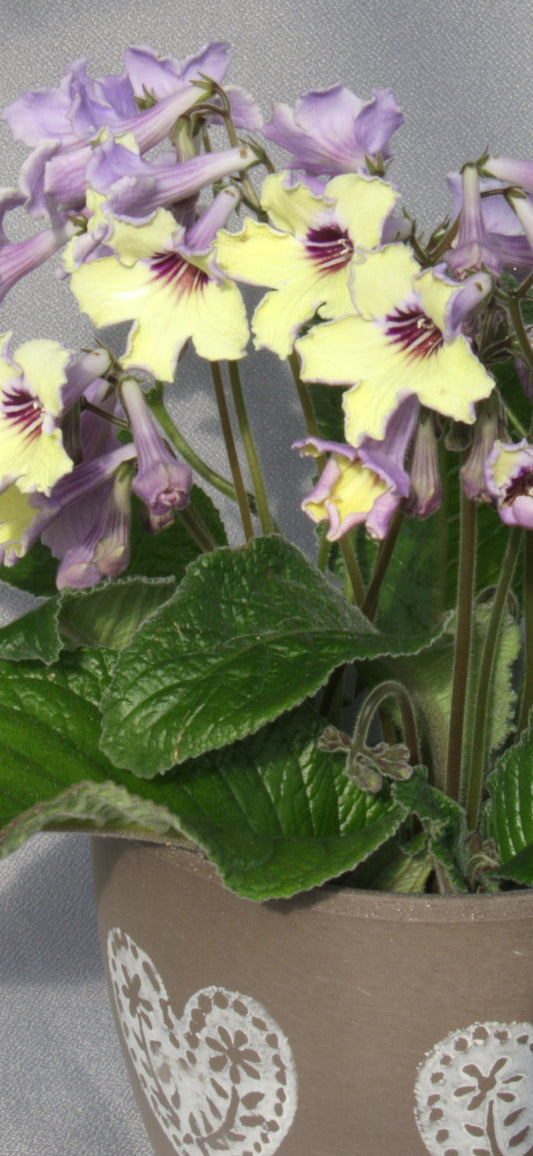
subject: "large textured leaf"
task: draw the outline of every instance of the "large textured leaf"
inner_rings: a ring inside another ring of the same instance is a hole
[[[405,817],[406,808],[386,795],[374,796],[362,792],[344,773],[344,757],[322,753],[315,743],[324,725],[306,705],[234,746],[189,762],[174,779],[175,803],[182,830],[205,848],[228,886],[240,894],[259,900],[284,896],[313,887],[354,867],[394,834]]]
[[[167,770],[175,764],[246,736],[316,691],[334,668],[343,663],[390,653],[407,653],[417,649],[416,637],[390,639],[378,634],[359,611],[350,605],[295,547],[276,536],[253,541],[247,548],[237,551],[222,549],[193,562],[174,597],[141,628],[119,657],[112,686],[103,701],[104,720],[103,748],[117,766],[126,766],[143,777]]]
[[[138,627],[153,613],[170,598],[176,586],[172,578],[152,579],[139,577],[113,580],[99,585],[92,589],[75,592],[65,592],[61,599],[59,622],[62,638],[70,647],[81,646],[100,646],[118,650],[128,643]]]
[[[21,661],[31,659],[38,659],[45,663],[52,663],[58,658],[62,645],[58,626],[59,600],[57,596],[49,599],[39,606],[33,608],[19,618],[0,629],[0,659],[7,659],[13,661]]]
[[[502,865],[498,872],[502,876],[533,886],[533,857],[531,850],[533,843],[533,719],[518,743],[507,750],[498,761],[496,768],[487,781],[490,794],[487,810],[489,823],[487,832],[494,840]]]
[[[231,749],[187,764],[180,772],[148,783],[112,766],[98,748],[100,720],[95,702],[108,678],[112,657],[104,651],[67,653],[53,670],[40,664],[2,664],[0,688],[0,856],[15,849],[34,832],[48,827],[77,830],[94,829],[174,842],[188,835],[206,849],[219,867],[229,887],[256,899],[287,895],[319,884],[354,866],[394,834],[405,815],[405,807],[389,798],[365,795],[344,775],[341,758],[319,752],[315,743],[323,724],[307,706]]]

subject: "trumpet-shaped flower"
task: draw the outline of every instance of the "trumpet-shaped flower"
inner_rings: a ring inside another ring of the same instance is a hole
[[[168,57],[161,57],[148,47],[136,46],[127,49],[124,56],[125,69],[137,98],[144,99],[147,92],[157,100],[161,100],[191,83],[208,77],[221,84],[224,79],[229,61],[229,44],[222,42],[213,42],[203,46],[198,52],[181,61]],[[223,88],[229,101],[232,119],[236,126],[252,131],[260,128],[262,123],[260,110],[249,94],[237,86],[228,85]],[[210,105],[216,107],[218,100],[216,96],[210,100]]]
[[[131,504],[130,499],[132,468],[128,465],[119,468],[113,476],[102,483],[93,493],[91,497],[71,503],[42,534],[42,540],[60,560],[55,582],[59,590],[66,587],[83,588],[93,585],[105,577],[117,577],[129,563],[130,551]]]
[[[335,318],[354,311],[350,285],[354,270],[366,251],[379,245],[385,220],[396,205],[397,195],[390,185],[380,179],[348,174],[334,178],[326,184],[322,195],[311,191],[304,183],[286,184],[284,173],[268,176],[264,183],[261,201],[273,224],[266,224],[247,219],[243,231],[237,234],[221,232],[217,240],[217,261],[236,279],[271,288],[255,311],[253,322],[257,347],[269,348],[281,358],[288,356],[299,331],[317,312],[324,318]]]
[[[255,160],[254,152],[246,146],[199,155],[177,164],[175,160],[167,164],[152,164],[141,157],[132,135],[119,140],[109,136],[96,147],[94,156],[87,169],[87,175],[93,189],[104,195],[103,211],[134,224],[144,222],[152,218],[157,208],[168,206],[197,194],[204,186],[214,183],[231,174],[241,172]]]
[[[15,482],[22,493],[38,490],[48,493],[57,480],[73,468],[73,462],[64,448],[60,423],[64,412],[81,394],[86,387],[109,366],[109,356],[103,351],[97,354],[88,354],[73,366],[71,353],[56,342],[45,340],[32,340],[21,345],[11,358],[9,348],[11,334],[5,334],[0,340],[3,344],[0,359],[0,459],[2,466],[0,490]]]
[[[486,486],[489,496],[495,499],[500,517],[505,523],[512,526],[517,525],[533,531],[533,447],[524,439],[518,443],[504,443],[499,440],[495,441],[492,450],[485,463],[485,476]]]
[[[248,328],[244,306],[238,288],[217,270],[209,247],[219,227],[226,222],[236,203],[236,194],[228,188],[218,195],[209,208],[187,232],[176,224],[175,218],[166,209],[159,209],[149,223],[137,226],[114,220],[112,234],[107,243],[114,249],[113,255],[98,258],[74,270],[70,285],[82,309],[98,326],[133,320],[126,353],[121,362],[127,367],[141,367],[162,380],[173,380],[178,357],[190,337],[199,355],[210,360],[241,358],[248,339]],[[72,268],[72,251],[66,254]],[[99,207],[97,198],[89,203]]]
[[[19,190],[3,189],[0,193],[0,303],[14,284],[25,275],[38,267],[63,246],[74,234],[76,226],[69,221],[58,223],[51,228],[47,228],[25,240],[17,242],[10,242],[4,230],[3,224],[6,213],[20,206],[24,201],[24,195]]]
[[[121,393],[125,408],[129,418],[137,453],[138,469],[132,485],[133,490],[146,504],[150,514],[157,518],[164,517],[173,509],[181,509],[188,503],[192,480],[192,471],[189,465],[178,460],[171,452],[161,436],[139,386],[132,378],[122,382]]]
[[[462,204],[458,235],[455,246],[445,256],[449,268],[457,277],[463,277],[468,271],[485,270],[498,276],[502,267],[502,259],[496,248],[491,246],[490,239],[483,218],[479,176],[476,166],[466,165],[462,174]]]
[[[484,230],[481,240],[481,244],[488,247],[492,255],[491,259],[499,260],[504,268],[514,271],[530,271],[533,267],[533,251],[524,234],[518,219],[504,194],[506,186],[503,182],[493,178],[481,177],[479,184],[479,193],[481,201],[481,226],[475,239],[480,240],[479,234]],[[463,210],[463,176],[459,173],[453,173],[448,176],[447,181],[454,203],[454,209],[456,216]],[[472,188],[467,193],[467,212],[469,219],[471,235],[477,227],[472,219]],[[481,195],[490,192],[490,197]]]
[[[330,457],[315,487],[302,504],[302,508],[315,523],[327,519],[329,527],[326,537],[330,541],[336,541],[357,524],[365,523],[369,535],[380,540],[387,534],[391,518],[402,499],[408,496],[410,488],[410,479],[404,467],[404,461],[417,419],[419,406],[415,398],[408,398],[390,418],[385,439],[381,442],[367,438],[359,448],[313,438],[295,443],[294,447],[314,456],[329,453]]]
[[[344,395],[345,429],[349,443],[358,447],[366,437],[382,439],[390,415],[404,398],[414,393],[426,407],[458,421],[472,423],[475,418],[474,403],[490,394],[495,383],[473,353],[460,327],[464,318],[490,290],[490,276],[480,273],[460,284],[445,278],[431,269],[422,271],[407,247],[391,245],[371,254],[353,270],[353,292],[359,314],[316,326],[295,346],[302,358],[302,379],[333,384],[354,384]]]
[[[272,119],[262,129],[262,134],[294,155],[288,166],[292,169],[302,169],[309,174],[334,176],[343,173],[369,171],[369,163],[374,164],[389,158],[388,143],[391,135],[403,122],[403,116],[390,89],[375,90],[371,100],[364,103],[347,88],[339,85],[328,89],[309,92],[297,101],[294,111],[286,104],[277,103]]]

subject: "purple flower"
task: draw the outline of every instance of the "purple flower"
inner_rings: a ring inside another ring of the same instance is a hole
[[[499,258],[504,268],[510,270],[530,271],[533,267],[533,251],[525,236],[516,216],[503,193],[506,186],[499,180],[483,177],[479,184],[482,223],[486,234],[486,242],[492,254]],[[454,210],[456,217],[461,212],[463,200],[463,182],[460,172],[448,175],[447,181],[454,203]],[[490,197],[480,195],[490,192]],[[501,196],[496,190],[502,190]]]
[[[486,486],[489,495],[495,499],[500,517],[507,525],[518,525],[528,529],[533,529],[533,447],[524,439],[518,443],[506,443],[496,440],[492,450],[486,461],[484,470]]]
[[[3,223],[6,213],[20,206],[24,201],[24,194],[17,190],[5,189],[0,191],[0,303],[15,283],[25,275],[38,267],[57,251],[73,236],[76,226],[70,222],[61,223],[41,231],[34,236],[19,242],[10,242],[4,231]]]
[[[42,535],[42,540],[60,561],[56,577],[57,589],[68,587],[79,589],[93,585],[103,578],[118,576],[128,565],[130,554],[131,505],[130,501],[131,469],[119,469],[115,475],[100,486],[90,498],[69,505]]]
[[[262,129],[263,135],[293,154],[293,159],[287,163],[289,168],[302,169],[309,174],[330,176],[351,172],[369,172],[369,165],[378,165],[389,158],[388,142],[392,134],[403,122],[403,116],[391,91],[387,89],[375,90],[371,100],[364,103],[348,89],[339,85],[328,89],[309,92],[297,101],[294,111],[286,104],[277,104],[272,119]]]
[[[94,156],[87,167],[87,180],[96,191],[106,196],[103,210],[131,223],[138,224],[151,219],[157,208],[171,205],[196,194],[205,186],[246,168],[255,158],[251,148],[240,147],[199,155],[180,163],[152,164],[112,137],[102,142],[95,150]]]
[[[150,513],[157,519],[163,517],[166,521],[170,509],[181,509],[188,503],[192,480],[192,471],[189,465],[178,460],[170,450],[159,432],[139,386],[132,378],[123,382],[121,390],[124,405],[129,418],[137,452],[138,470],[132,485],[133,490],[146,504]]]
[[[433,413],[427,413],[421,420],[417,428],[414,439],[410,477],[410,494],[405,508],[407,513],[420,519],[428,518],[441,505],[442,491],[439,469],[439,459],[434,417]]]
[[[461,279],[469,272],[484,270],[497,276],[501,272],[502,260],[496,249],[491,246],[490,239],[484,224],[480,191],[480,179],[476,166],[466,165],[462,174],[462,203],[459,230],[455,246],[445,255],[450,272]]]
[[[160,100],[178,91],[186,85],[208,77],[221,84],[224,79],[229,61],[229,45],[223,42],[215,42],[204,45],[197,53],[180,62],[170,57],[162,58],[151,49],[143,46],[129,48],[124,55],[125,68],[136,96],[142,99],[148,93]],[[261,113],[251,96],[238,86],[225,86],[225,94],[229,101],[232,120],[236,126],[251,131],[259,129],[262,123]],[[216,105],[218,97],[209,102]],[[220,118],[213,116],[215,122]]]
[[[493,450],[496,440],[502,436],[505,428],[501,411],[501,405],[496,394],[488,399],[479,403],[471,448],[467,460],[460,470],[461,482],[464,490],[469,499],[488,502],[494,494],[487,488],[485,465]]]
[[[488,157],[483,164],[484,173],[501,181],[507,186],[512,185],[524,190],[529,194],[533,194],[533,162],[504,157]]]
[[[419,408],[418,401],[412,397],[404,400],[390,418],[383,441],[367,438],[357,449],[352,446],[311,438],[295,443],[293,447],[313,456],[329,453],[330,457],[315,487],[302,504],[302,508],[315,523],[328,519],[329,529],[326,536],[329,541],[336,541],[356,525],[363,523],[372,538],[383,539],[387,534],[391,518],[402,499],[409,495],[410,479],[404,467],[404,461],[417,419]]]

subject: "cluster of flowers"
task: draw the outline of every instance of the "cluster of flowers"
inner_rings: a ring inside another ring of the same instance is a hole
[[[127,49],[123,74],[91,81],[81,60],[74,64],[58,87],[25,94],[3,112],[14,138],[31,148],[16,188],[0,192],[0,300],[19,279],[63,247],[63,272],[80,306],[98,326],[132,322],[126,350],[118,362],[102,347],[77,359],[54,341],[33,340],[10,352],[10,333],[3,336],[0,364],[0,562],[12,566],[39,536],[59,559],[58,586],[81,587],[121,572],[128,563],[131,490],[145,503],[148,529],[162,530],[188,502],[193,472],[166,443],[142,392],[142,374],[170,383],[187,342],[207,361],[242,359],[251,334],[238,282],[264,286],[268,290],[251,319],[255,344],[291,361],[302,381],[343,386],[345,442],[329,442],[313,434],[296,447],[318,459],[320,477],[302,507],[315,522],[327,521],[330,541],[363,522],[372,536],[383,539],[399,503],[413,516],[426,517],[440,505],[438,442],[446,418],[473,427],[461,474],[468,496],[495,502],[504,521],[533,528],[533,445],[509,439],[504,408],[487,366],[497,351],[516,357],[525,390],[529,390],[533,359],[527,328],[510,325],[498,288],[505,270],[533,279],[533,164],[486,156],[448,179],[456,207],[452,227],[440,226],[422,249],[393,184],[385,179],[390,138],[404,119],[390,90],[377,90],[365,104],[343,86],[307,93],[292,109],[280,103],[266,125],[253,99],[241,89],[224,85],[229,46],[213,42],[181,63],[144,48]],[[46,223],[30,240],[11,244],[1,228],[6,214],[21,207]],[[275,142],[291,155],[285,172],[269,172],[258,195],[247,170],[268,161],[263,140]],[[229,148],[212,151],[207,131],[212,124],[226,126]],[[249,211],[239,232],[225,228],[241,203]],[[237,138],[237,129],[257,134],[250,145]],[[167,139],[171,153],[157,148]]]

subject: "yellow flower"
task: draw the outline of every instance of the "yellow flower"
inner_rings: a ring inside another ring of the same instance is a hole
[[[149,223],[134,225],[108,218],[114,230],[104,243],[115,251],[113,255],[100,257],[83,264],[72,273],[71,287],[82,309],[98,327],[133,320],[126,353],[121,360],[126,367],[141,367],[166,382],[173,380],[178,357],[190,337],[199,355],[210,360],[226,359],[233,360],[242,357],[248,340],[248,328],[244,306],[238,288],[216,270],[210,250],[210,232],[215,235],[222,214],[224,222],[236,202],[233,190],[224,190],[187,234],[169,211],[159,208]],[[101,198],[89,192],[88,205],[98,211]],[[67,268],[73,265],[71,251],[67,256]],[[193,241],[201,235],[201,242],[197,249]]]
[[[273,225],[246,220],[243,231],[237,234],[219,233],[216,248],[219,265],[236,279],[271,288],[254,313],[253,324],[258,348],[269,348],[281,358],[287,357],[301,328],[318,312],[322,318],[335,318],[354,311],[349,285],[354,269],[366,251],[380,244],[384,221],[396,204],[397,195],[389,184],[380,179],[351,174],[336,176],[325,185],[323,194],[313,193],[303,182],[288,186],[285,172],[268,176],[264,183],[261,202]]]
[[[0,478],[0,491],[15,481],[22,494],[37,490],[48,493],[57,480],[72,470],[73,464],[64,447],[59,423],[63,410],[62,388],[67,382],[66,370],[71,360],[71,354],[57,343],[49,340],[32,340],[21,345],[11,358],[9,352],[10,333],[0,336],[2,348],[0,355],[0,459],[2,471]]]
[[[358,313],[313,328],[296,346],[302,360],[302,379],[333,384],[354,384],[344,395],[346,441],[357,447],[365,437],[383,438],[388,418],[405,397],[416,395],[421,403],[443,415],[465,423],[475,421],[474,403],[491,394],[494,381],[472,352],[469,342],[460,331],[462,301],[470,310],[487,292],[487,280],[481,273],[466,286],[440,277],[432,270],[422,271],[407,246],[394,244],[370,254],[353,271],[353,293]]]

